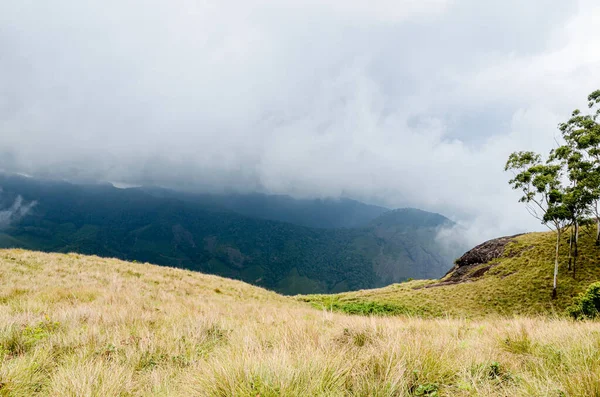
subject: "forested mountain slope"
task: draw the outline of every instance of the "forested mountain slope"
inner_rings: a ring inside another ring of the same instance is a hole
[[[239,279],[287,294],[333,292],[377,287],[411,278],[440,277],[461,252],[460,247],[450,250],[435,239],[440,228],[452,226],[451,222],[443,216],[413,209],[386,211],[360,228],[311,228],[295,224],[245,216],[214,204],[175,197],[148,193],[141,189],[118,189],[110,185],[75,185],[63,182],[42,181],[12,176],[1,176],[0,183],[3,190],[1,203],[6,213],[20,200],[21,207],[29,206],[27,214],[13,217],[0,233],[0,247],[18,247],[36,250],[60,252],[76,252],[174,266]]]
[[[283,195],[271,195],[256,193],[243,194],[239,193],[224,194],[192,193],[153,187],[140,187],[138,189],[154,196],[188,201],[207,207],[224,209],[250,217],[285,222],[303,226],[318,228],[355,228],[365,226],[382,214],[389,211],[388,208],[372,205],[349,199],[298,199]]]

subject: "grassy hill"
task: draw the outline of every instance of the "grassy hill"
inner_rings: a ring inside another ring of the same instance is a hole
[[[558,299],[550,300],[554,265],[555,233],[534,233],[496,240],[490,243],[491,255],[481,261],[475,259],[472,264],[462,267],[456,266],[442,280],[417,280],[388,286],[380,289],[366,290],[335,295],[318,295],[300,298],[318,306],[352,313],[377,312],[393,314],[404,313],[425,316],[439,316],[480,317],[492,314],[509,316],[518,315],[562,314],[575,295],[584,291],[589,284],[600,280],[600,248],[596,246],[592,230],[584,230],[580,238],[580,249],[575,276],[568,269],[568,235],[562,240],[558,285]],[[496,256],[492,251],[499,248]]]
[[[600,336],[597,323],[545,318],[427,319],[412,317],[376,317],[352,316],[315,309],[304,303],[240,282],[190,271],[74,254],[48,254],[19,250],[0,250],[0,396],[238,396],[242,397],[311,396],[592,396],[600,394]],[[519,241],[527,245],[528,238],[547,238],[543,235],[533,235]]]

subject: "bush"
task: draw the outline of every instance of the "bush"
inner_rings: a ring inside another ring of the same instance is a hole
[[[437,384],[433,383],[428,383],[426,384],[418,385],[414,391],[413,394],[416,396],[439,397],[439,387]]]
[[[575,298],[572,306],[568,308],[569,314],[575,319],[592,319],[597,318],[600,314],[600,282],[595,282],[590,285],[585,292],[580,294]]]
[[[406,308],[396,305],[386,303],[370,302],[332,302],[328,308],[332,310],[354,315],[373,315],[380,316],[393,315],[410,314]]]

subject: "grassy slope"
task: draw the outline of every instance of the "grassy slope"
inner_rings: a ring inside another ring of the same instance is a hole
[[[562,314],[567,306],[571,304],[573,296],[584,290],[590,283],[600,280],[600,249],[594,245],[594,237],[587,230],[580,236],[580,253],[575,280],[567,270],[568,241],[566,236],[562,242],[558,286],[558,299],[550,300],[554,263],[555,233],[532,233],[517,237],[515,242],[508,245],[503,257],[490,263],[500,263],[491,269],[481,277],[472,282],[423,289],[425,285],[438,283],[438,280],[417,280],[373,290],[365,290],[334,295],[316,295],[299,298],[311,302],[318,306],[324,306],[346,311],[373,303],[377,305],[388,305],[388,310],[428,316],[440,316],[447,315],[463,317],[480,317],[492,314],[501,315],[515,315]]]
[[[259,396],[504,396],[508,395],[565,396],[599,395],[600,391],[600,335],[596,323],[537,318],[478,320],[348,316],[314,309],[292,299],[236,281],[175,269],[77,255],[46,254],[17,250],[0,250],[0,396],[54,395],[59,396]]]

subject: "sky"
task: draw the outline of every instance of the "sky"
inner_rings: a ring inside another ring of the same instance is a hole
[[[414,207],[441,213],[460,223],[475,240],[542,228],[538,221],[531,218],[507,183],[511,176],[502,171],[508,154],[518,149],[545,152],[555,145],[558,123],[567,119],[573,109],[585,107],[587,95],[600,87],[600,3],[596,1],[532,0],[377,0],[365,1],[343,0],[137,0],[24,0],[0,2],[0,170],[75,181],[110,181],[126,185],[152,184],[180,189],[211,191],[256,191],[300,197],[347,197],[391,207]]]

